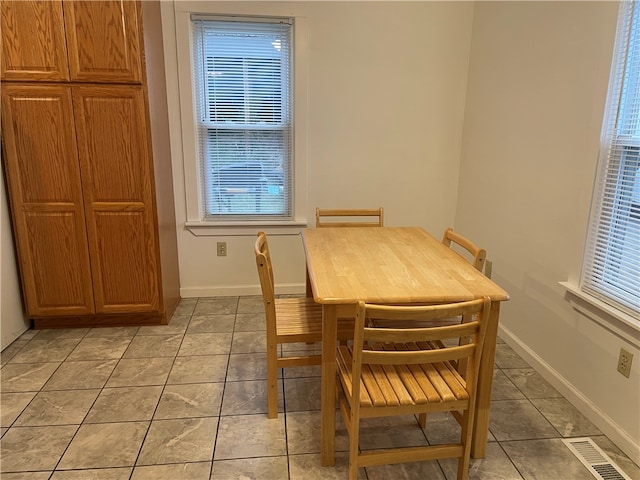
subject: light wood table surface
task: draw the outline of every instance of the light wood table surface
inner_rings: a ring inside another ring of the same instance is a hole
[[[302,236],[306,257],[309,294],[323,306],[322,386],[321,401],[321,461],[324,466],[334,465],[336,372],[335,355],[338,319],[354,315],[356,302],[360,300],[371,303],[386,304],[417,303],[439,303],[468,300],[489,296],[492,300],[491,314],[480,369],[479,388],[472,449],[472,456],[479,459],[485,457],[500,302],[510,299],[508,294],[459,255],[420,227],[372,227],[368,228],[308,228],[303,230]]]

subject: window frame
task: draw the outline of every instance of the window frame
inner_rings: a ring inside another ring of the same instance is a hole
[[[626,5],[624,1],[620,7],[612,64],[603,123],[596,177],[593,188],[591,210],[587,231],[580,276],[577,288],[567,283],[563,283],[573,295],[582,301],[586,301],[610,317],[619,320],[624,326],[640,332],[640,312],[637,308],[637,298],[625,284],[627,280],[633,289],[634,278],[619,277],[619,272],[629,265],[634,265],[633,256],[630,262],[612,259],[631,250],[625,242],[634,242],[633,230],[630,236],[620,240],[621,231],[636,223],[634,211],[627,204],[634,195],[627,193],[626,176],[631,173],[639,158],[627,160],[628,151],[638,149],[639,137],[620,130],[628,125],[625,121],[630,107],[640,105],[640,93],[630,94],[636,98],[627,98],[629,86],[624,83],[629,80],[632,86],[639,84],[636,71],[634,80],[627,77],[628,53],[634,14],[632,5]],[[640,31],[640,25],[635,25],[636,36]],[[640,64],[639,57],[632,61]],[[627,166],[628,161],[632,163],[631,167]]]
[[[178,67],[178,81],[184,184],[186,215],[186,227],[195,235],[254,235],[257,227],[269,227],[269,231],[287,233],[292,230],[296,232],[307,225],[307,149],[308,31],[307,18],[288,14],[263,15],[260,11],[254,13],[230,9],[212,11],[212,7],[203,2],[175,2],[174,19],[176,46],[176,59]],[[250,220],[233,218],[212,221],[206,220],[203,202],[204,194],[202,190],[202,170],[198,155],[197,94],[194,81],[197,69],[193,62],[194,54],[193,36],[191,19],[191,15],[229,16],[290,18],[293,25],[292,79],[291,83],[293,107],[292,164],[292,219],[254,219]]]

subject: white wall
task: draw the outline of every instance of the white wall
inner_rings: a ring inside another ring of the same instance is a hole
[[[13,240],[11,230],[11,226],[2,168],[0,164],[0,249],[1,253],[0,262],[0,350],[4,349],[20,335],[29,328],[30,324],[23,312]]]
[[[313,225],[315,207],[385,207],[385,222],[389,225],[420,225],[439,234],[454,221],[473,4],[464,2],[207,2],[207,9],[223,13],[302,16],[306,18],[309,39],[308,60],[308,218]],[[255,231],[246,236],[213,237],[195,236],[184,228],[185,219],[184,182],[181,176],[184,166],[180,147],[173,141],[177,217],[182,297],[260,293],[252,250]],[[278,292],[304,291],[304,256],[299,235],[270,236]],[[171,6],[165,3],[163,10],[168,85],[172,128],[179,128],[179,116],[175,52],[171,52]],[[228,241],[228,257],[216,257],[215,242]]]
[[[620,346],[631,350],[640,359],[638,332],[627,330],[615,335],[611,330],[620,327],[614,322],[605,327],[573,309],[558,281],[577,281],[587,224],[615,34],[618,3],[612,2],[478,2],[475,9],[458,200],[455,227],[488,249],[488,258],[493,261],[493,279],[509,292],[512,300],[503,304],[501,317],[502,337],[542,373],[638,463],[640,459],[640,365],[633,365],[630,380],[615,372]]]

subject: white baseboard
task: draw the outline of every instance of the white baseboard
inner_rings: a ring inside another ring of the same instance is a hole
[[[640,446],[614,421],[594,404],[552,367],[544,361],[533,351],[508,329],[500,324],[499,329],[499,336],[519,355],[525,360],[546,380],[586,417],[604,434],[624,452],[631,460],[640,466]]]
[[[261,295],[261,290],[259,285],[247,285],[243,286],[216,286],[206,287],[180,288],[180,294],[181,298],[207,297],[221,297],[236,296]],[[303,294],[306,290],[305,284],[280,284],[276,286],[276,294]]]

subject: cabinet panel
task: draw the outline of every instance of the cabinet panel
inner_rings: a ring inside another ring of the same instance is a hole
[[[73,81],[116,82],[128,82],[139,83],[141,79],[141,45],[138,4],[132,1],[121,0],[119,1],[64,1],[64,8],[67,40],[68,44],[70,75]]]
[[[146,127],[144,98],[142,88],[135,86],[74,86],[74,103],[80,163],[81,167],[96,307],[97,313],[113,313],[121,311],[156,311],[160,308],[159,289],[160,271],[152,180],[153,170]]]
[[[52,211],[35,211],[31,209],[25,212],[24,216],[27,244],[22,244],[22,248],[27,248],[26,254],[30,259],[28,276],[32,279],[27,283],[31,293],[28,297],[31,301],[28,310],[32,316],[55,314],[75,315],[93,312],[89,273],[85,258],[77,253],[86,251],[84,232],[79,236],[78,227],[81,222],[77,211],[72,210],[65,212],[59,207]]]
[[[22,280],[29,316],[93,313],[93,299],[80,174],[76,147],[70,88],[57,86],[2,85],[2,128],[5,166]]]
[[[127,210],[110,211],[105,207],[95,206],[92,228],[95,232],[97,252],[93,265],[95,273],[94,282],[97,311],[101,313],[136,312],[158,311],[159,307],[158,276],[155,249],[155,237],[149,227],[148,214],[141,205],[137,211]]]
[[[1,78],[5,80],[43,81],[61,81],[69,79],[66,44],[64,31],[62,2],[58,0],[46,1],[23,1],[0,1],[0,31],[2,35]]]

